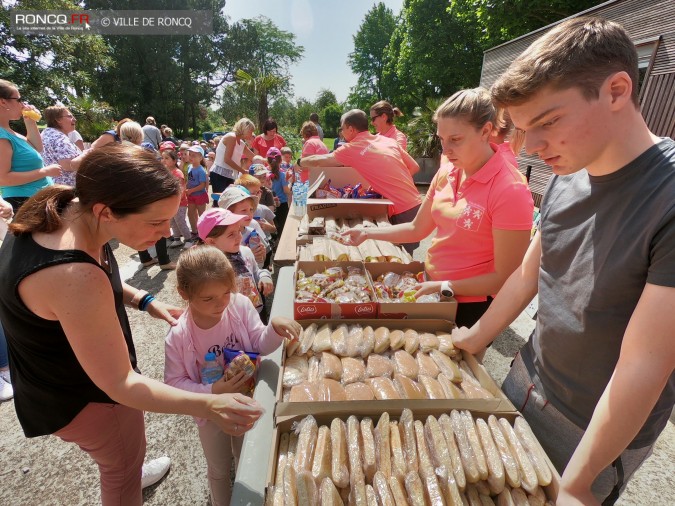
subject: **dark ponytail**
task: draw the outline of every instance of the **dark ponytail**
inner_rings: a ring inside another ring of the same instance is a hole
[[[37,232],[51,233],[62,226],[62,214],[69,203],[77,196],[83,212],[90,211],[96,203],[104,204],[118,217],[142,212],[145,207],[160,200],[180,194],[182,190],[180,181],[164,168],[153,154],[134,146],[112,144],[89,152],[83,159],[76,175],[76,188],[58,185],[41,190],[27,201],[21,208],[9,228],[16,235]]]
[[[13,221],[9,226],[9,230],[16,235],[37,232],[51,233],[60,228],[62,222],[61,215],[66,206],[72,201],[75,196],[75,189],[69,186],[61,185],[56,185],[44,189],[37,193],[26,202],[18,211]]]

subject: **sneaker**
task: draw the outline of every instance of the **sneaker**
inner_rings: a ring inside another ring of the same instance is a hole
[[[13,388],[11,384],[5,381],[4,377],[0,376],[0,401],[5,401],[9,400],[13,398]]]
[[[146,488],[153,485],[162,479],[167,473],[171,464],[170,457],[164,456],[150,461],[143,464],[142,469],[142,488]]]
[[[194,245],[194,243],[190,240],[186,240],[183,245],[183,249],[188,249]]]
[[[172,262],[170,262],[166,264],[161,264],[160,267],[161,270],[175,270],[177,266],[176,263]]]
[[[174,248],[183,246],[183,242],[179,239],[175,239],[170,242],[169,241],[168,247],[170,248]]]
[[[5,369],[5,370],[0,371],[0,377],[6,382],[10,384],[12,383],[11,381],[9,369]]]
[[[142,262],[142,266],[145,268],[147,268],[154,265],[158,263],[158,259],[156,257],[146,262]]]

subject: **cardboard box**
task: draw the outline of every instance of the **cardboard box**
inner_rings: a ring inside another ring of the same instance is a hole
[[[496,413],[512,413],[517,410],[494,381],[485,368],[474,356],[463,352],[463,358],[480,384],[495,397],[491,399],[398,399],[394,400],[323,402],[283,402],[283,376],[286,358],[286,354],[284,350],[276,397],[275,418],[289,416],[313,414],[330,414],[337,415],[344,412],[358,413],[372,405],[376,405],[379,411],[398,410],[408,407],[414,411],[418,406],[425,406],[429,403],[445,410],[456,409],[464,409]],[[410,321],[398,319],[389,320],[383,319],[361,320],[337,320],[334,325],[343,324],[359,324],[365,326],[370,325],[374,328],[382,326],[389,328],[390,330],[412,328],[421,332],[452,331],[454,324],[446,320],[418,320]],[[324,320],[306,320],[298,322],[305,328],[314,323],[321,326],[328,322]]]
[[[306,415],[301,415],[278,420],[273,433],[272,448],[267,470],[267,484],[265,492],[266,498],[276,480],[276,469],[278,460],[279,442],[281,435],[291,431],[297,423],[301,421]],[[388,411],[392,421],[398,420],[403,409],[391,410],[380,410],[377,405],[370,403],[359,412],[350,411],[346,409],[339,414],[313,414],[319,426],[325,425],[329,427],[334,417],[345,421],[352,415],[356,415],[359,420],[365,417],[370,417],[375,425],[383,412]],[[427,401],[426,405],[421,404],[415,408],[410,407],[414,419],[424,422],[429,415],[437,417],[448,411],[432,404],[433,401]],[[558,495],[561,478],[547,455],[546,462],[551,472],[552,480],[548,486],[542,487],[548,499],[554,503]],[[520,412],[495,414],[499,418],[506,418],[512,426]],[[480,418],[486,419],[493,413],[478,411],[473,411],[472,415],[474,419]]]
[[[330,216],[348,219],[373,216],[387,215],[389,206],[394,204],[391,200],[385,199],[316,199],[312,198],[307,200],[307,213],[310,220],[317,216]]]
[[[315,319],[373,318],[377,317],[378,306],[377,302],[336,304],[334,303],[296,302],[295,297],[297,282],[297,276],[298,270],[302,270],[306,276],[310,276],[318,272],[321,272],[330,267],[338,266],[345,270],[349,267],[357,267],[366,276],[366,280],[369,285],[370,293],[374,293],[366,274],[365,273],[363,263],[359,262],[337,262],[333,261],[327,262],[312,261],[310,262],[296,262],[296,270],[294,275],[293,290],[294,304],[294,320]]]
[[[434,303],[406,303],[384,302],[378,299],[378,317],[388,319],[440,319],[454,321],[457,310],[457,301],[453,298],[442,298],[440,302]],[[406,264],[387,262],[381,263],[365,263],[365,268],[371,278],[371,282],[375,281],[378,277],[388,272],[394,272],[400,274],[408,271],[414,274],[424,271],[424,264],[420,262],[414,262]]]
[[[331,187],[340,188],[349,185],[361,184],[367,188],[371,185],[354,167],[341,166],[335,167],[308,167],[310,188],[314,186],[318,180],[321,180],[319,186],[323,186],[330,181]]]

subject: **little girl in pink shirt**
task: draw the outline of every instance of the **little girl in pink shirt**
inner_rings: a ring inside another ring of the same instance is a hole
[[[284,317],[274,317],[268,326],[263,325],[250,299],[235,292],[236,287],[235,274],[224,253],[212,246],[194,246],[181,254],[177,266],[177,289],[182,298],[188,302],[188,308],[180,317],[177,325],[171,328],[165,340],[165,383],[192,392],[218,394],[232,392],[246,393],[249,389],[249,380],[242,371],[227,381],[224,377],[212,384],[204,385],[200,373],[207,353],[214,353],[221,362],[224,349],[231,349],[267,355],[277,349],[285,337],[297,339],[302,329],[298,323]],[[209,488],[212,506],[229,505],[231,495],[230,471],[233,458],[236,468],[243,441],[242,435],[251,427],[234,427],[239,436],[231,436],[222,432],[216,424],[205,419],[196,418],[200,439],[207,462]]]

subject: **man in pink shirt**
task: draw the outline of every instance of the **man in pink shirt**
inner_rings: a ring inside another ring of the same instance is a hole
[[[354,109],[343,114],[341,121],[342,132],[347,143],[341,146],[332,153],[303,157],[297,164],[303,167],[320,167],[351,166],[368,181],[374,190],[393,202],[389,209],[389,217],[392,224],[405,223],[412,221],[416,215],[421,203],[420,195],[411,177],[419,171],[419,165],[396,141],[383,136],[372,135],[368,130],[368,116],[362,110]],[[420,243],[408,243],[403,246],[411,253]]]

